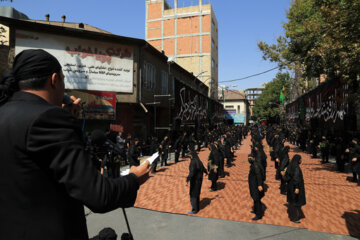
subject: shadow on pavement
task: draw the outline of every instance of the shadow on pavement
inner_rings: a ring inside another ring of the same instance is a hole
[[[215,197],[213,198],[203,198],[200,202],[200,210],[201,210],[208,206],[211,202],[211,201],[215,199]]]
[[[315,167],[311,169],[308,170],[312,171],[327,171],[338,172],[336,167],[335,165],[330,163],[326,163],[326,164],[319,165],[319,167]]]
[[[350,235],[357,238],[360,238],[360,210],[354,210],[350,212],[344,212],[344,215],[343,213],[342,218],[344,218],[346,222],[346,226]]]
[[[217,190],[221,190],[225,188],[226,183],[222,182],[217,182]]]

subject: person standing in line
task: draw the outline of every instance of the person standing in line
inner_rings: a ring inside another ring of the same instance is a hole
[[[319,148],[321,153],[322,159],[321,163],[324,164],[324,163],[328,163],[329,157],[329,149],[330,145],[328,140],[327,140],[326,136],[322,136],[322,139],[319,144],[318,147]]]
[[[261,163],[261,159],[259,159],[259,153],[256,158],[250,154],[248,157],[248,160],[250,164],[250,168],[248,178],[249,189],[251,197],[252,198],[254,202],[253,209],[252,213],[255,213],[255,217],[251,219],[255,221],[256,221],[262,218],[263,216],[262,205],[261,200],[264,196],[264,170]]]
[[[214,144],[210,144],[209,148],[211,152],[210,153],[208,159],[208,168],[209,174],[208,178],[212,183],[210,189],[211,192],[217,190],[217,181],[219,177],[219,172],[218,170],[221,158],[222,157],[220,152]]]
[[[224,166],[226,157],[225,152],[225,151],[220,140],[216,141],[214,141],[215,145],[219,152],[221,157],[220,156],[220,160],[218,170],[218,174],[219,178],[224,178],[225,176]]]
[[[139,140],[136,138],[130,144],[128,154],[128,158],[130,167],[133,166],[139,166],[140,164],[140,150],[138,144],[139,144]]]
[[[185,158],[185,156],[188,146],[188,138],[187,133],[185,130],[181,139],[182,156],[182,158]]]
[[[301,208],[302,206],[306,205],[306,201],[304,181],[302,172],[300,167],[301,161],[301,156],[296,153],[291,160],[285,172],[284,176],[287,183],[287,193],[288,211],[290,220],[296,223],[300,223],[300,218],[303,216]]]
[[[174,143],[173,147],[175,154],[175,162],[176,164],[179,160],[181,149],[181,140],[182,138],[183,137],[179,136]]]
[[[351,168],[353,174],[353,178],[352,180],[353,182],[357,182],[358,186],[360,186],[360,148],[359,141],[357,138],[353,138],[351,142],[350,143],[350,148],[346,149],[346,151],[349,155]]]
[[[192,214],[196,214],[199,212],[200,208],[200,200],[201,188],[203,179],[203,175],[205,172],[206,176],[208,173],[198,156],[193,150],[190,154],[191,154],[191,159],[189,167],[189,174],[186,180],[186,183],[190,182],[190,191],[189,189],[190,201],[192,206],[192,210],[187,213]]]
[[[169,151],[169,147],[172,147],[169,144],[168,136],[166,135],[160,145],[161,159],[161,166],[168,166],[167,160],[168,158]]]
[[[279,155],[280,159],[279,167],[278,169],[281,182],[280,185],[280,194],[281,194],[285,195],[287,190],[286,182],[284,178],[285,173],[285,169],[286,169],[288,165],[290,160],[288,155],[290,148],[289,146],[285,146],[282,150],[280,156]]]

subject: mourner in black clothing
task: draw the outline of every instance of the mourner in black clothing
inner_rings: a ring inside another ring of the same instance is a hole
[[[280,193],[282,194],[286,194],[287,189],[286,182],[284,178],[285,173],[285,169],[286,169],[289,163],[289,155],[288,155],[290,148],[289,146],[285,146],[282,150],[279,157],[280,157],[280,161],[278,170],[278,174],[280,177],[281,182],[280,187]]]
[[[301,164],[301,155],[296,154],[291,160],[287,168],[284,176],[287,183],[287,201],[289,205],[289,212],[290,220],[296,223],[300,223],[300,219],[302,215],[301,206],[304,206],[306,204],[305,189],[303,175],[301,170],[299,164]]]
[[[321,153],[322,159],[321,163],[328,163],[329,157],[329,152],[330,148],[329,150],[330,145],[328,140],[327,140],[326,136],[322,136],[322,139],[319,144],[318,148],[319,148]]]
[[[169,149],[171,147],[169,141],[168,136],[165,136],[163,141],[161,143],[159,149],[160,147],[161,159],[161,166],[168,166],[167,159],[168,159]]]
[[[41,239],[62,240],[89,239],[84,211],[84,204],[93,211],[104,213],[122,207],[129,207],[134,205],[141,178],[150,170],[148,164],[131,168],[129,175],[114,179],[108,178],[101,175],[85,151],[81,130],[81,126],[73,115],[81,100],[71,96],[73,102],[72,106],[62,107],[65,86],[64,77],[60,64],[55,57],[42,50],[26,50],[21,52],[15,57],[12,69],[0,82],[0,139],[4,140],[0,149],[0,184],[2,192],[0,196],[0,240],[37,240]]]
[[[203,173],[208,174],[207,170],[205,168],[199,158],[195,152],[191,152],[191,159],[189,167],[189,174],[186,180],[187,183],[190,182],[190,188],[189,192],[191,205],[192,205],[192,210],[188,213],[191,214],[197,214],[200,209],[200,197],[201,189],[203,178]]]
[[[217,185],[216,183],[218,179],[219,175],[218,176],[219,171],[218,170],[222,156],[222,155],[219,150],[215,145],[216,144],[210,144],[210,151],[211,151],[208,158],[208,166],[209,176],[208,176],[212,183],[210,192],[211,191],[216,191],[217,189]]]
[[[159,148],[157,138],[154,136],[152,136],[151,139],[150,147],[149,151],[150,155],[151,155],[159,151]],[[158,157],[153,161],[151,171],[153,173],[157,172],[157,166],[159,159],[159,157]]]
[[[128,154],[128,158],[130,167],[133,166],[139,166],[140,164],[140,150],[138,145],[139,143],[139,141],[136,137],[133,142],[131,142],[129,147]]]
[[[250,168],[248,177],[249,189],[252,200],[253,198],[254,204],[252,214],[253,212],[256,216],[251,220],[258,220],[262,218],[263,216],[262,205],[261,200],[264,196],[264,170],[261,163],[261,159],[259,159],[260,154],[256,157],[249,155],[248,160],[250,164]]]
[[[182,136],[179,136],[176,140],[173,146],[173,147],[175,154],[175,163],[177,163],[178,162],[181,150],[181,144]]]
[[[350,143],[350,148],[346,149],[349,154],[350,161],[352,173],[353,173],[353,177],[352,181],[355,182],[357,182],[360,187],[360,148],[359,141],[357,138],[353,138],[351,142]]]
[[[224,164],[225,161],[224,161],[226,154],[225,156],[225,151],[220,141],[214,141],[214,143],[219,152],[221,157],[220,160],[218,170],[218,174],[219,178],[223,178],[225,177]]]
[[[346,148],[345,143],[342,137],[338,137],[336,142],[335,145],[335,155],[337,167],[337,170],[341,172],[344,172],[345,160],[345,150]]]
[[[182,156],[182,158],[185,158],[186,150],[187,152],[188,142],[188,138],[186,130],[183,134],[182,138],[181,139]]]

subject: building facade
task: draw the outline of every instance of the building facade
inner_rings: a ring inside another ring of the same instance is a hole
[[[84,24],[66,23],[14,19],[0,16],[0,28],[4,37],[0,45],[0,78],[7,69],[11,68],[15,55],[25,49],[43,49],[54,55],[60,61],[65,78],[65,87],[67,92],[72,95],[81,97],[84,104],[81,118],[84,124],[84,132],[96,129],[119,131],[143,139],[151,135],[156,135],[160,136],[172,130],[174,119],[179,119],[179,126],[196,125],[196,120],[208,125],[213,116],[221,116],[213,123],[218,124],[223,121],[221,104],[207,97],[208,87],[179,65],[169,60],[166,56],[144,40],[120,36],[105,32]]]
[[[229,123],[233,123],[237,125],[241,124],[248,125],[249,123],[250,110],[249,109],[249,102],[246,98],[244,92],[239,90],[224,90],[224,99],[221,98],[221,101],[224,107],[224,114],[225,118]],[[220,96],[222,96],[222,92],[221,95],[219,94]]]
[[[172,60],[200,79],[204,83],[209,87],[209,96],[214,99],[217,99],[218,76],[218,23],[214,12],[210,4],[203,4],[203,0],[199,0],[199,4],[195,6],[182,7],[178,7],[178,0],[175,0],[172,8],[166,0],[146,0],[146,12],[145,35],[146,40],[157,49],[162,52]]]

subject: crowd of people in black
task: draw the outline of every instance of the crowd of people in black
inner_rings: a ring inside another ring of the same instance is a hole
[[[312,158],[316,158],[321,157],[321,163],[324,164],[329,162],[329,157],[331,156],[335,159],[336,167],[339,172],[351,172],[353,175],[351,181],[356,182],[360,187],[360,141],[352,134],[343,134],[336,137],[324,131],[307,129],[303,127],[291,127],[290,125],[281,129],[290,143],[295,145],[305,152],[311,154]]]
[[[108,134],[108,138],[116,143],[117,149],[115,155],[102,154],[106,157],[95,157],[101,172],[111,177],[119,177],[120,162],[134,166],[138,166],[143,155],[150,155],[159,151],[159,158],[152,163],[152,173],[157,173],[159,161],[161,166],[167,166],[170,153],[174,153],[174,164],[178,163],[180,158],[190,157],[189,174],[185,182],[190,182],[190,201],[193,209],[188,214],[196,214],[200,209],[199,203],[204,172],[211,182],[210,191],[217,191],[217,179],[225,177],[224,167],[232,167],[235,151],[241,145],[242,141],[250,132],[251,140],[251,153],[247,156],[250,164],[249,177],[248,176],[250,194],[254,202],[252,213],[256,214],[253,220],[259,220],[264,216],[261,200],[265,196],[266,186],[266,178],[267,158],[263,146],[263,139],[268,144],[270,153],[270,160],[274,162],[275,170],[275,179],[280,182],[280,194],[287,195],[288,211],[290,220],[300,224],[300,219],[304,216],[300,207],[306,204],[304,181],[300,166],[301,162],[301,155],[296,155],[290,159],[289,155],[290,147],[285,145],[286,140],[313,156],[312,157],[317,159],[319,151],[321,155],[321,163],[328,163],[330,153],[335,156],[337,168],[341,172],[345,172],[345,165],[349,165],[353,175],[352,180],[360,183],[360,147],[359,142],[355,137],[347,145],[343,139],[338,137],[336,142],[324,135],[319,138],[317,134],[299,128],[293,129],[287,126],[270,125],[264,126],[256,124],[250,127],[244,126],[224,126],[211,129],[201,128],[197,130],[191,129],[166,135],[159,141],[156,137],[152,136],[145,142],[129,137],[124,138],[121,133],[115,134]],[[210,150],[207,167],[204,167],[197,154],[204,146]],[[89,139],[90,146],[97,146],[92,139],[93,133]]]

